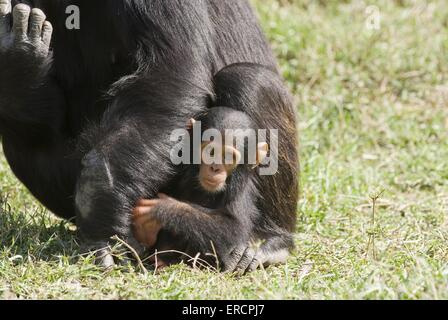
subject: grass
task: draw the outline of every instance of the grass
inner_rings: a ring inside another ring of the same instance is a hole
[[[300,121],[302,171],[301,178],[302,195],[296,236],[297,250],[286,265],[262,270],[240,278],[175,265],[158,275],[150,273],[146,275],[131,268],[118,269],[107,273],[97,269],[89,258],[79,258],[73,226],[57,219],[43,209],[14,178],[4,160],[0,161],[1,194],[4,199],[0,219],[0,298],[31,298],[190,299],[448,299],[448,293],[448,57],[448,6],[445,1],[378,0],[367,1],[377,6],[382,14],[380,30],[367,30],[366,25],[366,1],[254,0],[265,30],[280,60],[282,70],[297,99]],[[373,224],[373,201],[378,196]]]

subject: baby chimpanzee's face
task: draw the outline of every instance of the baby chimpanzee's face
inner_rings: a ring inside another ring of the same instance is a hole
[[[245,165],[240,163],[242,159],[241,153],[232,145],[227,145],[211,141],[203,144],[201,157],[202,161],[199,171],[199,181],[202,188],[206,191],[212,193],[218,193],[224,191],[226,188],[227,180],[240,165]],[[257,165],[264,160],[267,155],[268,149],[267,143],[259,143],[257,147]]]
[[[226,190],[228,179],[240,166],[246,166],[250,163],[245,164],[241,151],[250,154],[252,168],[257,167],[267,156],[269,148],[267,143],[263,142],[253,145],[249,149],[249,143],[245,141],[256,134],[252,127],[252,123],[245,114],[229,108],[220,107],[210,109],[207,114],[200,119],[200,124],[205,123],[206,131],[211,130],[215,130],[220,138],[215,139],[215,136],[209,141],[202,143],[200,150],[192,152],[201,152],[201,163],[199,169],[198,179],[201,187],[207,192],[212,193],[218,193]],[[188,130],[193,130],[198,123],[195,119],[190,119],[187,124]],[[244,142],[242,149],[237,148],[237,141]],[[199,124],[199,129],[204,136],[205,134]],[[256,163],[252,162],[256,158]],[[228,135],[229,131],[233,132]],[[241,127],[241,130],[236,129]],[[221,138],[226,137],[226,139]]]
[[[241,155],[239,151],[232,146],[228,146],[213,142],[212,142],[202,144],[203,153],[202,151],[202,161],[199,172],[199,182],[203,189],[211,193],[217,193],[225,190],[227,178],[232,174],[237,167],[241,159]]]

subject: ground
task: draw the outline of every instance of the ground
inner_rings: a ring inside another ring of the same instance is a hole
[[[2,155],[0,162],[2,208],[0,219],[0,298],[13,298],[210,299],[435,299],[448,298],[448,138],[448,7],[445,1],[387,0],[370,1],[254,0],[264,28],[280,61],[282,71],[296,98],[300,121],[301,173],[301,196],[296,238],[297,249],[287,264],[239,277],[175,266],[155,275],[127,267],[106,273],[96,268],[90,258],[80,258],[73,226],[57,219],[39,205],[11,173]],[[366,6],[374,4],[380,11],[380,27],[367,23],[372,7],[366,14]],[[375,215],[371,205],[377,196]]]

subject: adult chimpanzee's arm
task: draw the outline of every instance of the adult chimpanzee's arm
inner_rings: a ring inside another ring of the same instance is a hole
[[[32,9],[28,5],[20,4],[11,9],[11,0],[0,0],[0,135],[11,136],[19,136],[31,139],[38,140],[46,133],[53,133],[61,127],[63,119],[64,101],[62,92],[48,74],[51,67],[51,56],[49,49],[52,33],[52,27],[41,10],[36,8]]]

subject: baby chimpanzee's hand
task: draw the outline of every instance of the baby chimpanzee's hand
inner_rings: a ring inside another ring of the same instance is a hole
[[[134,236],[140,243],[149,248],[153,247],[156,243],[158,234],[162,227],[162,224],[156,218],[154,213],[156,208],[160,207],[169,203],[177,202],[177,200],[171,198],[164,194],[158,194],[159,198],[155,199],[143,199],[138,201],[133,211],[133,218]]]
[[[161,199],[153,199],[149,200],[143,199],[138,201],[133,211],[133,218],[134,236],[140,243],[149,248],[154,246],[157,240],[157,236],[162,227],[160,223],[156,220],[152,212],[155,207],[160,204]]]

